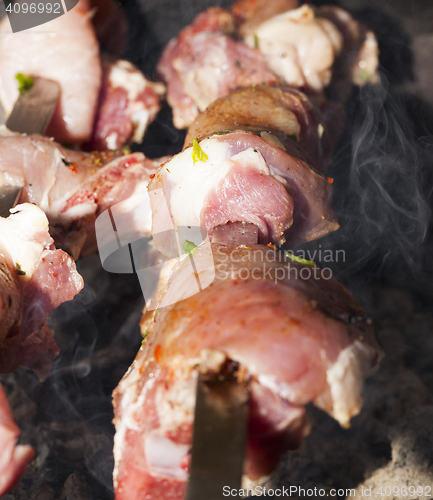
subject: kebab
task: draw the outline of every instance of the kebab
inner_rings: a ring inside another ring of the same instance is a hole
[[[40,28],[28,29],[25,37],[13,34],[7,17],[0,23],[2,34],[0,41],[0,101],[8,115],[19,95],[17,75],[21,82],[21,90],[31,85],[33,77],[39,77],[59,83],[61,90],[60,100],[45,134],[63,143],[81,145],[87,149],[117,149],[133,141],[141,142],[147,126],[154,120],[160,108],[160,100],[165,91],[164,84],[149,82],[140,71],[130,63],[107,55],[100,56],[95,29],[107,42],[114,24],[120,28],[115,32],[124,36],[125,19],[118,12],[118,6],[112,1],[104,3],[97,2],[98,8],[94,17],[95,28],[92,24],[92,16],[95,12],[90,1],[80,0],[79,4],[68,13],[45,24],[46,33],[41,33]]]
[[[117,500],[133,498],[141,499],[185,498],[194,414],[196,384],[202,356],[209,350],[213,353],[213,362],[209,363],[208,372],[232,371],[240,381],[248,377],[250,388],[250,403],[245,474],[256,480],[270,473],[279,461],[282,453],[299,445],[308,430],[304,406],[311,402],[334,417],[344,426],[361,410],[363,380],[375,367],[380,356],[370,321],[345,288],[312,263],[301,264],[266,246],[257,245],[232,248],[212,243],[212,250],[199,246],[193,258],[199,282],[207,283],[214,274],[213,282],[199,293],[189,297],[197,276],[192,272],[189,257],[176,264],[168,280],[162,280],[158,297],[158,310],[144,314],[141,327],[147,336],[134,362],[114,392],[116,434],[114,447],[115,463],[114,479]]]
[[[309,94],[318,94],[331,84],[331,89],[342,100],[346,100],[352,82],[358,85],[377,82],[378,48],[374,34],[352,18],[348,12],[333,6],[314,8],[309,5],[298,6],[298,2],[291,0],[268,2],[261,0],[241,0],[234,4],[231,11],[218,8],[211,8],[200,14],[167,45],[158,64],[159,75],[167,84],[167,99],[173,110],[173,122],[177,128],[189,127],[199,112],[203,112],[212,102],[238,88],[263,83],[280,83],[299,88]]]
[[[163,225],[164,211],[159,209],[159,197],[153,195],[161,190],[167,203],[170,216],[176,226],[199,226],[205,228],[211,238],[215,227],[239,221],[255,224],[259,230],[259,242],[280,245],[286,241],[293,246],[319,238],[339,227],[331,208],[331,183],[317,169],[324,169],[333,146],[328,119],[321,120],[306,96],[295,89],[265,86],[261,85],[236,91],[212,104],[197,119],[189,131],[185,142],[193,144],[164,164],[149,184],[154,229]],[[333,120],[334,130],[339,128],[338,121]],[[171,245],[158,239],[157,245]],[[202,139],[193,138],[200,133]],[[316,164],[311,157],[316,157]]]
[[[331,127],[335,120],[326,120],[302,92],[292,89],[269,86],[257,86],[236,91],[212,104],[196,120],[186,138],[184,151],[162,165],[149,184],[155,246],[164,254],[177,245],[190,253],[173,266],[173,260],[162,272],[157,298],[147,302],[142,324],[145,341],[134,362],[114,393],[115,423],[115,487],[117,499],[135,498],[140,499],[185,498],[191,457],[191,449],[197,379],[208,351],[213,361],[204,363],[204,377],[235,377],[239,384],[248,381],[250,394],[244,474],[251,480],[259,480],[272,471],[285,451],[298,447],[308,430],[304,406],[311,402],[333,416],[344,426],[361,410],[363,380],[375,367],[381,355],[369,320],[350,295],[333,277],[323,276],[313,262],[294,262],[290,255],[286,257],[273,246],[286,240],[291,246],[317,238],[338,227],[330,207],[331,184],[316,167],[306,151],[310,148],[322,170],[326,164],[336,139]],[[193,251],[182,234],[184,228],[201,226],[209,237]],[[255,238],[268,246],[253,244],[254,233],[239,236],[239,225],[256,227]],[[201,139],[193,138],[199,130],[208,135]],[[174,231],[166,231],[168,221],[173,221]]]
[[[0,186],[12,185],[23,188],[18,203],[29,202],[38,205],[46,214],[50,222],[50,231],[57,245],[65,249],[76,259],[81,254],[87,254],[96,250],[96,244],[94,224],[95,218],[108,207],[140,193],[146,193],[147,184],[150,176],[155,173],[162,160],[150,160],[141,153],[131,153],[127,150],[114,152],[88,153],[68,149],[46,137],[35,135],[28,136],[14,133],[4,129],[0,136],[0,146],[2,153],[0,157]],[[150,213],[149,222],[141,221],[144,225],[148,224],[150,232]]]
[[[144,347],[114,393],[115,423],[115,498],[185,498],[191,447],[196,383],[202,356],[209,350],[214,361],[208,370],[220,376],[228,370],[242,381],[249,378],[251,394],[245,474],[255,481],[272,471],[283,452],[298,447],[307,427],[303,405],[311,401],[345,425],[360,411],[363,380],[376,366],[381,354],[368,318],[345,289],[332,278],[305,279],[299,274],[290,277],[291,270],[315,270],[314,262],[289,262],[280,254],[269,261],[268,247],[244,245],[238,248],[229,228],[239,223],[254,223],[261,243],[282,244],[286,239],[292,247],[336,229],[329,207],[330,202],[320,176],[329,161],[340,127],[331,106],[326,120],[327,103],[319,96],[319,116],[305,95],[292,89],[256,85],[215,101],[221,87],[203,69],[215,65],[196,56],[214,34],[232,29],[225,12],[214,8],[201,15],[168,45],[159,67],[168,84],[168,99],[174,107],[175,126],[185,126],[200,108],[194,98],[204,96],[201,112],[187,135],[184,151],[162,166],[149,185],[154,233],[171,219],[175,227],[204,226],[213,243],[211,252],[202,245],[195,249],[193,272],[188,257],[177,263],[172,271],[164,273],[156,305],[152,302],[143,320]],[[313,81],[298,84],[309,93],[330,83],[335,56]],[[161,251],[174,247],[181,234],[177,230],[153,237]],[[325,36],[338,38],[337,24],[319,23],[304,9],[313,34],[319,24],[330,28]],[[256,24],[260,10],[237,22],[239,33]],[[291,199],[280,195],[273,181],[279,181]],[[224,246],[217,245],[222,233],[229,234]],[[358,61],[364,57],[363,44],[357,46]],[[264,17],[271,18],[276,14],[270,6]],[[340,57],[340,69],[349,58]],[[281,301],[281,286],[288,295]],[[287,2],[274,2],[279,6],[287,7]],[[229,271],[218,274],[227,264]],[[322,327],[313,327],[317,318]],[[226,246],[231,239],[235,247]]]
[[[51,364],[60,351],[53,337],[53,332],[47,325],[47,315],[65,301],[71,300],[83,287],[83,280],[76,270],[74,261],[63,251],[55,248],[48,230],[48,219],[40,208],[25,202],[11,210],[12,214],[6,218],[0,218],[0,373],[8,373],[20,366],[35,371],[41,379],[45,378],[51,368]],[[33,449],[29,446],[23,445],[15,446],[19,431],[13,420],[6,398],[0,385],[0,441],[2,448],[0,463],[0,496],[16,483],[33,457]]]

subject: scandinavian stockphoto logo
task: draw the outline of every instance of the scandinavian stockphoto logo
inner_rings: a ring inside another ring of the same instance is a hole
[[[12,31],[14,33],[22,31],[42,25],[65,14],[74,8],[78,4],[78,0],[39,0],[35,1],[29,0],[4,0],[5,9],[9,19]]]
[[[112,273],[136,273],[138,277],[147,308],[151,310],[176,303],[198,293],[212,283],[215,277],[215,271],[211,246],[208,235],[203,228],[191,226],[174,226],[162,190],[155,190],[137,195],[115,205],[98,216],[95,223],[96,237],[102,265],[105,270]],[[160,302],[156,303],[155,294],[161,276],[165,276],[174,265],[182,260],[180,271],[174,275],[169,289]],[[150,219],[151,207],[149,195],[157,198],[159,210],[153,221],[153,234],[150,233]]]

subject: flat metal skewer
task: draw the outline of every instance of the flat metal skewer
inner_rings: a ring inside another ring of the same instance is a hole
[[[59,83],[36,77],[31,88],[20,94],[9,117],[6,122],[6,126],[12,131],[29,134],[38,133],[43,134],[45,131],[54,113],[60,94],[60,88]],[[0,217],[8,217],[11,209],[18,203],[23,187],[19,186],[6,185],[0,187]],[[3,117],[3,123],[5,117],[4,112],[2,107]]]
[[[12,131],[29,134],[44,134],[45,131],[54,113],[60,94],[60,87],[57,82],[35,77],[32,87],[20,94],[9,117],[6,122],[8,129]]]
[[[239,380],[235,371],[221,369],[215,373],[206,372],[206,362],[200,368],[197,385],[195,416],[193,434],[192,454],[190,466],[190,472],[186,500],[222,500],[224,487],[239,489],[241,486],[247,435],[249,391],[247,381]]]
[[[197,387],[190,469],[186,500],[219,500],[223,498],[224,487],[237,490],[241,487],[246,446],[248,424],[249,394],[248,382],[237,369],[237,364],[227,359],[221,351],[208,350],[204,352],[204,359],[199,368]],[[253,223],[235,222],[213,228],[212,242],[228,246],[252,245],[258,243],[258,228]]]

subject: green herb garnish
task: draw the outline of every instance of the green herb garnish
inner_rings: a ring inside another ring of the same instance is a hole
[[[189,254],[194,255],[197,251],[198,250],[196,245],[192,242],[188,240],[185,240],[183,244],[183,248],[184,252]]]
[[[257,35],[258,34],[254,34],[254,48],[258,50],[259,48],[259,39]]]
[[[20,94],[22,94],[27,90],[28,90],[33,86],[34,82],[34,78],[31,76],[26,76],[22,73],[18,73],[15,77],[18,82],[18,87]]]
[[[142,344],[144,344],[145,341],[148,335],[149,331],[149,330],[148,328],[143,336]]]
[[[236,60],[235,63],[238,68],[241,68],[241,65],[239,60]]]
[[[294,134],[292,134],[288,136],[289,138],[296,142],[298,142],[297,136]]]
[[[22,269],[19,263],[16,263],[16,271],[18,275],[26,275],[26,272],[22,270]]]
[[[71,162],[66,161],[63,157],[62,160],[62,161],[66,167],[67,166],[73,165],[73,163]]]
[[[192,148],[193,146],[192,155],[193,162],[194,164],[198,161],[202,162],[206,162],[208,160],[208,156],[203,150],[200,146],[197,138],[193,138],[192,141]]]
[[[371,76],[369,72],[365,70],[363,70],[360,75],[361,79],[366,82],[370,80]]]
[[[125,154],[129,154],[131,153],[131,149],[129,145],[125,145],[123,148],[124,155]]]
[[[315,265],[315,262],[301,258],[296,256],[291,252],[285,252],[285,256],[292,260],[293,261],[301,264],[314,265]]]

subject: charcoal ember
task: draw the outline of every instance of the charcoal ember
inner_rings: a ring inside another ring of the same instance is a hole
[[[61,495],[60,500],[93,500],[93,495],[91,489],[88,484],[84,476],[74,471],[67,479],[63,487]]]
[[[44,477],[41,476],[39,468],[35,466],[33,461],[28,468],[25,475],[17,486],[5,496],[2,497],[2,500],[56,500],[56,495],[54,490]]]
[[[396,425],[410,413],[413,409],[418,407],[427,403],[430,397],[429,391],[418,376],[413,371],[402,368],[395,370],[387,370],[386,365],[379,370],[373,381],[369,385],[370,392],[365,403],[368,407],[365,414],[365,418],[367,421],[373,416],[383,425],[389,427]]]
[[[35,404],[28,396],[25,390],[21,386],[17,378],[14,374],[9,374],[0,376],[0,382],[8,397],[9,405],[14,409],[14,417],[20,426],[22,428],[29,419],[35,416],[37,409]]]
[[[91,435],[88,425],[84,421],[78,420],[64,422],[58,421],[43,425],[43,431],[45,434],[47,443],[54,455],[64,462],[81,464]]]
[[[418,492],[415,496],[422,498],[420,491],[425,492],[427,487],[431,486],[433,475],[433,441],[431,430],[433,423],[433,406],[428,405],[418,407],[410,413],[408,417],[395,429],[392,441],[392,460],[384,467],[377,470],[354,491],[356,496],[367,490],[373,492],[372,498],[381,498],[376,494],[382,486],[382,492],[385,486],[391,486],[393,499],[402,500],[408,496],[406,489],[413,486]]]
[[[112,452],[113,448],[113,443],[111,439],[105,435],[99,434],[90,437],[85,454],[85,463],[88,470],[93,477],[110,491],[113,489],[112,473],[114,466],[114,460]]]
[[[433,406],[428,405],[418,407],[410,413],[408,417],[399,425],[395,432],[395,437],[392,441],[393,461],[395,467],[401,467],[432,468],[433,472],[433,436],[431,430],[433,426]]]

